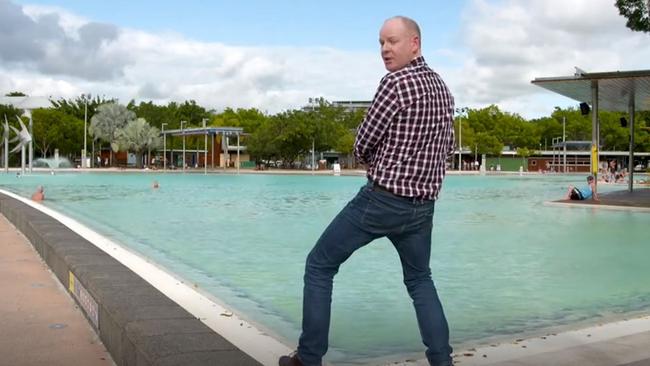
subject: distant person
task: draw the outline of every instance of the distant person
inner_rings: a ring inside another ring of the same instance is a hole
[[[159,188],[159,184],[157,180],[154,180],[152,184],[152,188],[154,189],[158,189]]]
[[[426,358],[431,366],[452,366],[448,324],[431,275],[430,264],[434,207],[442,186],[447,159],[453,151],[454,140],[453,129],[454,99],[441,77],[428,66],[421,54],[420,29],[413,20],[403,17],[393,17],[384,22],[379,35],[382,60],[388,72],[381,80],[374,98],[358,130],[354,145],[354,155],[359,163],[366,165],[367,182],[326,228],[306,259],[303,296],[302,330],[296,354],[279,358],[280,366],[320,365],[328,349],[333,283],[333,279],[342,264],[356,251],[378,238],[388,237],[401,259],[403,281],[412,300],[422,341],[426,347]]]
[[[43,186],[38,186],[36,192],[32,194],[31,198],[33,201],[40,202],[44,200],[45,198],[44,194],[44,190]]]
[[[579,188],[573,186],[569,186],[567,193],[565,197],[566,200],[584,200],[591,199],[598,202],[598,197],[596,191],[595,179],[591,174],[587,178],[587,185],[583,187]]]

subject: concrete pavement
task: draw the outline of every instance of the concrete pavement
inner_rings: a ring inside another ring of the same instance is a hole
[[[44,365],[53,366],[83,365],[94,366],[110,366],[114,364],[110,355],[75,303],[23,235],[0,214],[0,307],[0,365],[31,366]]]

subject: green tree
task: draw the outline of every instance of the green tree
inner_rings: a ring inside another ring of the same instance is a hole
[[[118,131],[126,126],[128,123],[136,118],[135,113],[129,110],[125,107],[121,105],[112,103],[102,105],[97,108],[97,113],[92,117],[89,129],[89,133],[93,136],[103,140],[109,143],[111,148],[110,164],[112,167],[114,154],[119,151],[118,135]]]
[[[17,91],[12,91],[14,92],[10,92],[6,94],[5,95],[5,96],[10,97],[23,97],[28,96],[25,93]]]
[[[527,170],[526,158],[530,156],[532,153],[532,151],[525,147],[521,148],[517,148],[517,155],[521,156],[522,158],[522,166]]]
[[[138,168],[142,168],[142,158],[144,151],[155,149],[162,145],[160,135],[160,131],[158,128],[150,126],[145,119],[141,118],[128,121],[125,127],[117,130],[117,142],[120,147],[136,154],[136,163]]]
[[[313,129],[314,125],[310,121],[307,113],[299,110],[294,110],[281,113],[276,115],[271,118],[271,131],[276,137],[274,142],[277,149],[277,153],[282,161],[285,167],[292,167],[294,162],[300,157],[307,154],[311,148],[312,143],[312,139],[315,134]]]
[[[60,154],[70,157],[77,156],[82,147],[83,141],[83,121],[73,116],[56,109],[37,109],[32,112],[33,124],[33,133],[35,150],[43,157],[51,156],[54,152],[54,149],[59,149]]]
[[[503,148],[503,144],[494,136],[486,132],[480,132],[476,134],[476,142],[479,155],[480,154],[485,154],[497,156],[501,155]]]
[[[107,99],[103,97],[95,96],[94,97],[90,94],[81,94],[80,96],[73,99],[60,99],[52,102],[53,108],[83,121],[87,117],[89,122],[97,112],[97,108],[101,105],[109,103],[117,103],[117,99]],[[87,108],[87,116],[86,113],[86,106]]]
[[[168,124],[164,127],[167,129],[179,128],[179,121],[176,121],[175,111],[164,105],[155,105],[152,101],[146,102],[141,102],[137,106],[133,100],[127,105],[127,108],[135,113],[138,118],[144,118],[150,125],[161,129],[164,122]]]
[[[619,9],[619,14],[627,18],[626,26],[634,31],[650,32],[650,0],[616,0],[615,5]]]
[[[16,121],[16,116],[20,117],[23,113],[22,110],[16,108],[10,105],[4,105],[0,104],[0,124],[4,125],[5,119],[4,119],[6,115],[7,121],[8,121],[12,126],[14,121]]]
[[[178,121],[187,121],[189,125],[197,126],[201,126],[203,119],[210,119],[212,114],[203,107],[197,104],[195,100],[189,100],[191,101],[186,101],[176,107],[174,111],[173,110],[175,116]]]
[[[352,130],[344,130],[342,134],[338,138],[334,146],[333,147],[336,151],[340,153],[349,155],[353,153],[353,149],[355,140],[355,136]]]
[[[317,99],[318,105],[310,110],[305,112],[307,120],[306,127],[313,140],[314,146],[316,151],[325,151],[332,150],[342,136],[344,136],[349,129],[345,125],[347,118],[345,108],[333,106],[323,98]],[[306,150],[312,150],[310,144]]]
[[[226,108],[224,111],[214,116],[210,121],[210,125],[222,127],[241,127],[246,135],[242,136],[240,143],[247,146],[247,150],[251,136],[255,134],[265,123],[268,123],[269,117],[265,115],[259,110],[254,108],[233,110],[232,108]]]
[[[280,155],[278,145],[276,140],[277,136],[275,133],[276,129],[275,123],[271,117],[268,121],[261,125],[253,134],[249,135],[246,144],[247,150],[251,157],[257,161],[258,165],[263,161],[276,161]]]

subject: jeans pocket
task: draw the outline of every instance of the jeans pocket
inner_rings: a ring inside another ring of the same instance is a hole
[[[391,197],[389,193],[371,191],[368,195],[367,205],[364,210],[361,222],[369,228],[386,234],[400,230],[407,221],[411,218],[413,210],[407,202],[402,202],[399,198]]]

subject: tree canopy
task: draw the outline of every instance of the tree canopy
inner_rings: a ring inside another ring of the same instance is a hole
[[[208,126],[230,126],[243,128],[245,133],[241,142],[254,160],[283,161],[286,167],[295,166],[310,154],[313,146],[316,152],[336,151],[343,154],[352,154],[355,133],[365,114],[364,110],[350,110],[336,106],[322,98],[313,99],[305,108],[284,111],[271,115],[254,108],[244,109],[227,108],[219,113],[206,109],[192,100],[159,105],[152,102],[131,102],[126,106],[120,105],[113,99],[82,94],[79,98],[54,101],[54,108],[34,111],[34,135],[37,152],[44,156],[51,155],[55,147],[65,154],[79,156],[83,139],[83,121],[86,104],[90,121],[89,132],[94,140],[111,146],[112,152],[129,151],[139,154],[146,150],[159,148],[157,141],[164,123],[165,130],[179,129],[181,120],[187,121],[186,127],[199,127],[205,119]],[[500,155],[504,148],[526,157],[542,149],[550,149],[553,140],[562,137],[564,126],[567,140],[591,140],[591,116],[581,115],[579,107],[557,108],[549,116],[528,120],[519,115],[501,110],[496,104],[481,108],[464,110],[463,115],[456,116],[454,123],[457,144],[462,143],[463,150],[478,154]],[[626,113],[599,111],[600,139],[604,151],[627,150],[629,143],[629,128],[621,126],[620,117],[630,118]],[[650,134],[647,130],[650,112],[642,110],[635,115],[635,151],[650,151]],[[7,115],[10,124],[16,126],[15,118],[23,112],[10,106],[0,106],[0,115]],[[187,136],[186,141],[189,145],[202,142],[203,136]],[[181,139],[167,139],[168,148],[180,148]]]
[[[650,0],[616,0],[615,6],[619,9],[619,14],[627,18],[626,26],[634,31],[650,32]]]

